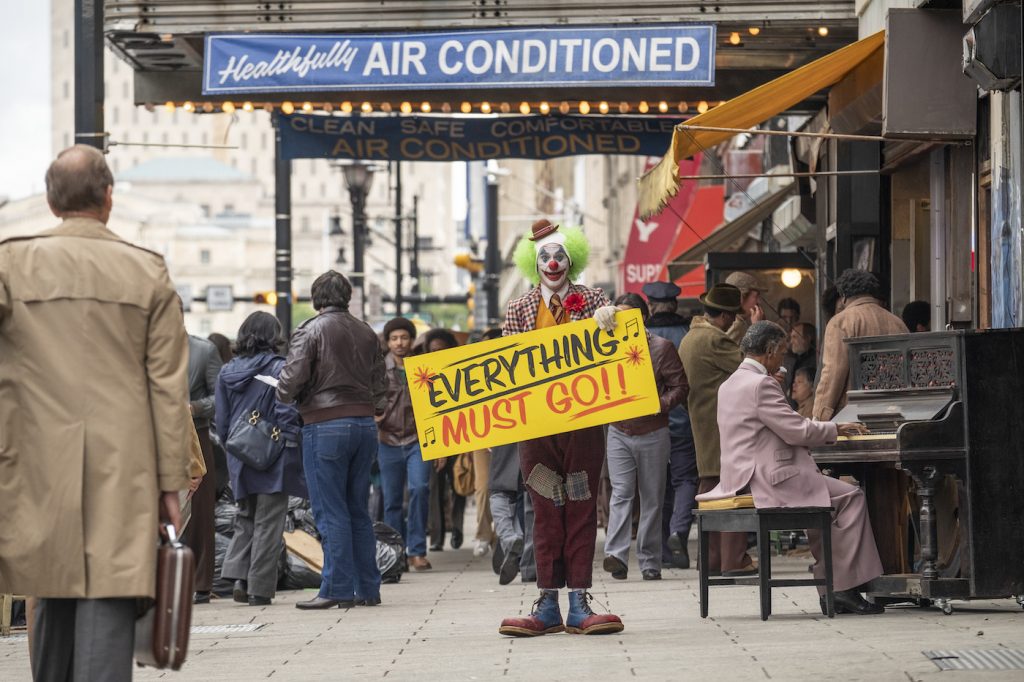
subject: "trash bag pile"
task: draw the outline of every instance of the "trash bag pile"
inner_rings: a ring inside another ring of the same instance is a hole
[[[215,530],[215,576],[213,592],[223,598],[232,594],[233,580],[221,577],[222,569],[228,546],[233,535],[233,526],[238,510],[229,490],[221,494],[216,503],[214,518]],[[378,522],[373,525],[377,546],[376,556],[383,583],[398,583],[408,566],[404,540],[399,532],[382,522]],[[320,573],[312,569],[301,559],[291,554],[284,547],[278,565],[278,590],[294,590],[319,588],[321,581]],[[308,500],[290,496],[285,524],[285,533],[300,529],[319,541],[320,535],[316,527]]]

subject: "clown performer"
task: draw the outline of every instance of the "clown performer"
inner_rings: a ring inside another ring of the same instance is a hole
[[[597,528],[596,493],[605,451],[603,427],[596,426],[520,442],[521,471],[534,507],[534,535],[537,582],[541,592],[528,616],[503,619],[498,633],[513,636],[536,636],[563,631],[574,634],[604,634],[620,632],[624,627],[618,615],[594,613],[589,604]],[[579,228],[560,229],[544,218],[532,224],[532,234],[522,237],[515,252],[515,261],[522,275],[535,285],[526,294],[509,302],[503,330],[505,336],[593,317],[601,329],[609,333],[614,330],[616,309],[601,290],[572,283],[586,267],[590,247]],[[559,589],[569,588],[569,610],[564,625],[559,605]]]

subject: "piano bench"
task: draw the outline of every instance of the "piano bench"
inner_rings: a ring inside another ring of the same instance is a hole
[[[833,576],[831,534],[832,508],[822,507],[778,508],[698,509],[694,512],[697,518],[699,545],[698,562],[701,618],[708,616],[708,598],[710,585],[752,584],[751,578],[709,577],[708,555],[710,532],[756,532],[759,564],[757,581],[759,585],[761,619],[766,621],[771,612],[771,587],[824,586],[828,618],[834,617]],[[771,579],[771,530],[815,529],[820,530],[825,573],[824,579]]]

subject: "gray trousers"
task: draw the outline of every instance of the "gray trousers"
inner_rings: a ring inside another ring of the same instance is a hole
[[[523,582],[534,582],[536,578],[536,570],[533,541],[533,510],[529,495],[524,493],[521,497],[524,504],[524,521],[521,525],[516,508],[516,494],[505,491],[493,491],[489,495],[490,509],[496,534],[503,550],[507,551],[517,539],[523,539],[523,553],[520,560],[520,572]]]
[[[643,435],[631,436],[611,426],[608,430],[607,459],[611,491],[608,527],[606,535],[605,554],[615,557],[628,564],[633,503],[638,491],[640,500],[640,517],[637,538],[637,556],[641,570],[653,569],[660,570],[662,565],[662,507],[664,499],[670,443],[669,429],[665,427]]]
[[[221,574],[223,578],[247,581],[247,594],[269,598],[275,597],[278,578],[278,564],[284,543],[283,534],[288,506],[288,495],[282,492],[270,494],[253,494],[239,502],[239,510],[234,522],[234,534],[226,552]]]
[[[32,634],[33,640],[32,673],[35,682],[86,682],[96,680],[107,682],[130,682],[132,678],[136,608],[136,598],[98,599],[60,599],[42,598],[37,600]]]

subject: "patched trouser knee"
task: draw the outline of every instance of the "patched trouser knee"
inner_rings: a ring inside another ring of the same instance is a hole
[[[566,496],[562,476],[556,472],[542,464],[537,464],[532,469],[525,483],[540,496],[550,500],[557,506],[564,506]]]
[[[566,497],[571,501],[585,501],[591,499],[591,492],[589,488],[588,477],[585,472],[572,472],[567,475],[565,483],[565,487]]]
[[[565,478],[542,464],[537,464],[531,471],[526,484],[541,496],[552,501],[557,506],[563,506],[567,500],[577,502],[592,499],[586,472],[571,472]]]

